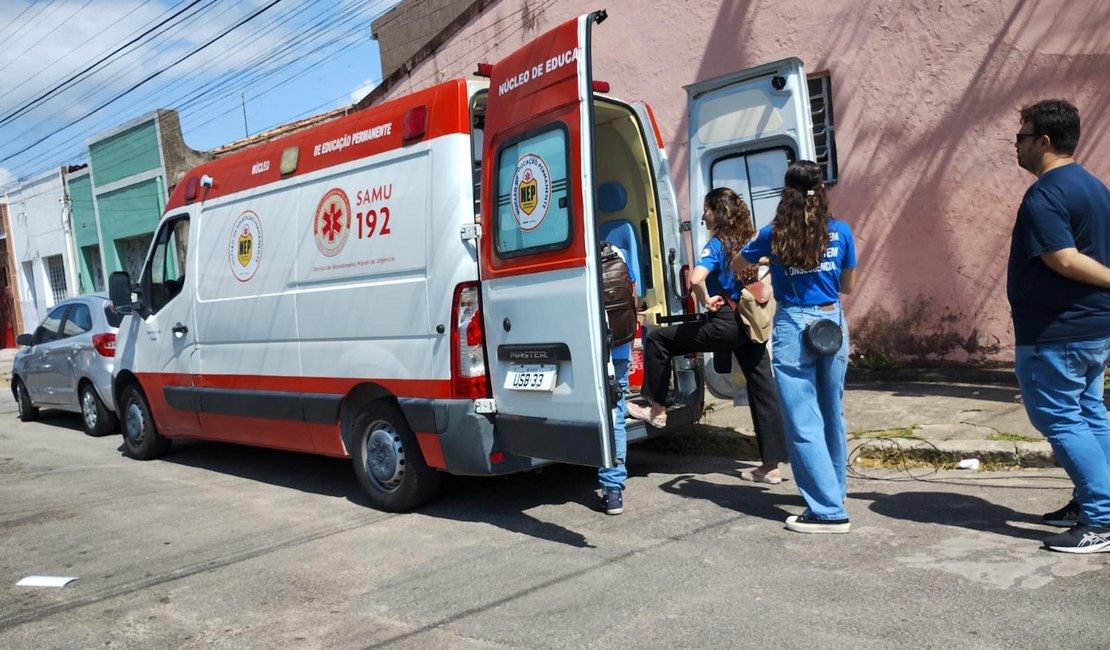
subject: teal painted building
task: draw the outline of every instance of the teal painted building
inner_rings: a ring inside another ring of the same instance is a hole
[[[114,271],[125,270],[134,278],[138,278],[151,239],[172,189],[188,169],[209,159],[209,155],[184,146],[177,112],[167,110],[158,110],[124,124],[89,141],[89,168],[68,177],[73,237],[79,269],[80,293],[105,290],[107,276]]]

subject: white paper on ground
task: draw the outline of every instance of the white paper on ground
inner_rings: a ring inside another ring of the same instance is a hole
[[[40,587],[64,587],[73,581],[77,580],[77,577],[51,576],[29,576],[22,579],[16,583],[17,586]]]

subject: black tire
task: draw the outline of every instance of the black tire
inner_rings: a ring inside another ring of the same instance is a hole
[[[26,422],[37,420],[39,413],[39,409],[33,405],[30,399],[25,386],[21,379],[16,379],[14,385],[15,397],[18,409],[18,416],[21,421]]]
[[[384,402],[372,403],[355,421],[351,452],[356,476],[361,486],[367,493],[374,508],[390,512],[403,512],[424,504],[436,496],[442,482],[442,473],[427,467],[415,437],[403,415],[394,405]]]
[[[103,436],[115,431],[117,424],[117,419],[114,413],[110,412],[106,407],[91,383],[85,382],[79,387],[79,403],[81,410],[83,429],[87,435],[95,437]]]
[[[123,436],[126,455],[134,459],[145,460],[156,458],[169,450],[172,441],[159,433],[152,418],[148,403],[140,387],[136,384],[130,384],[122,390],[120,400],[121,428]]]

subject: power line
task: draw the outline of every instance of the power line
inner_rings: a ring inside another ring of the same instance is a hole
[[[91,116],[160,75],[215,43],[235,29],[251,20],[277,4],[283,0],[272,0],[271,2],[248,16],[220,34],[173,63],[153,73],[138,83],[64,126],[60,130],[66,129]],[[31,149],[54,136],[56,132],[39,139],[16,152],[0,159],[0,163],[4,162]]]
[[[99,66],[113,56],[132,45],[183,13],[203,0],[194,0],[190,4],[146,32],[126,43],[107,55],[60,83],[31,100],[7,115],[0,119],[0,127],[30,110],[48,99],[60,90],[73,84],[88,72]]]

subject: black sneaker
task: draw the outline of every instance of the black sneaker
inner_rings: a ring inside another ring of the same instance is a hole
[[[623,511],[623,499],[621,490],[617,489],[604,490],[602,494],[602,509],[609,515],[620,515]]]
[[[850,532],[849,518],[833,519],[826,520],[811,518],[807,512],[802,515],[798,515],[787,517],[785,524],[787,529],[795,532],[824,534],[835,533],[841,534]]]
[[[1063,533],[1049,537],[1044,540],[1044,546],[1055,551],[1080,554],[1103,552],[1110,552],[1110,527],[1102,527],[1092,526],[1080,523]]]
[[[1080,522],[1080,509],[1078,503],[1073,499],[1060,509],[1052,512],[1046,513],[1041,517],[1044,524],[1052,526],[1067,528],[1073,527]]]

